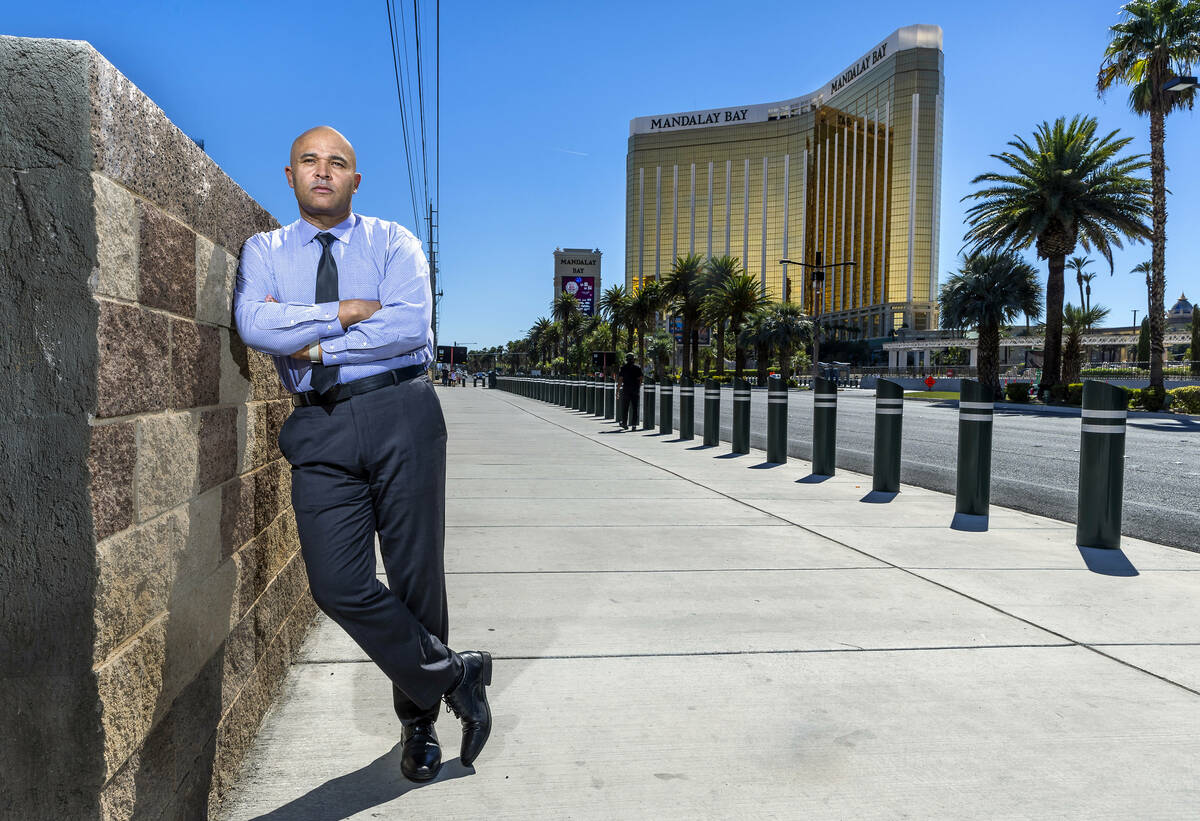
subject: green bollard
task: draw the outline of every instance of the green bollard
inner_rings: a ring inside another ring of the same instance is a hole
[[[694,383],[689,377],[685,376],[680,379],[679,395],[679,439],[684,440],[692,440],[694,436]]]
[[[749,383],[745,380],[735,378],[733,384],[733,413],[731,443],[731,453],[749,454],[750,444],[750,399],[751,391]]]
[[[715,446],[719,444],[720,407],[721,392],[719,383],[715,380],[711,379],[705,381],[704,399],[703,442],[704,446]]]
[[[652,379],[646,378],[643,384],[643,395],[642,412],[643,430],[652,430],[655,426],[655,386]]]
[[[836,471],[837,387],[834,381],[821,377],[815,377],[813,400],[814,405],[813,422],[812,471],[814,475],[825,476],[834,476]]]
[[[1081,441],[1076,543],[1081,547],[1116,549],[1120,547],[1123,494],[1123,477],[1128,396],[1125,389],[1095,380],[1088,380],[1084,383],[1081,422]]]
[[[605,397],[607,386],[607,377],[601,376],[596,378],[594,389],[595,391],[595,401],[596,405],[594,413],[596,417],[603,418],[604,415]]]
[[[782,464],[787,462],[787,433],[788,395],[786,386],[781,377],[775,376],[768,379],[767,402],[767,462]]]
[[[672,420],[673,387],[670,378],[664,378],[659,385],[659,406],[658,413],[660,434],[668,434],[672,432],[673,418]]]
[[[585,401],[586,399],[585,411],[590,415],[596,415],[596,378],[588,375],[585,379]]]
[[[582,380],[577,374],[571,381],[571,397],[569,405],[569,409],[578,411],[581,407],[582,393]]]
[[[903,404],[903,387],[898,383],[880,378],[877,382],[873,476],[872,491],[895,493],[900,491],[900,478]]]
[[[610,379],[606,377],[604,385],[604,418],[610,420],[615,419],[616,413],[616,383],[615,379]]]
[[[956,513],[977,516],[987,516],[990,502],[990,475],[994,403],[991,391],[976,380],[962,379],[959,409],[959,430],[957,468]]]

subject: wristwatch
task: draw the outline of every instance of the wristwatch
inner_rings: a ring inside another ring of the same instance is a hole
[[[308,357],[311,363],[321,363],[320,348],[320,343],[318,342],[310,346],[308,350]]]

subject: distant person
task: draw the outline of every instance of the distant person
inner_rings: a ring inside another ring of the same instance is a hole
[[[353,146],[335,129],[319,125],[295,138],[285,174],[298,202],[301,219],[279,229],[250,237],[243,246],[235,296],[236,327],[247,345],[274,357],[277,371],[293,398],[294,410],[279,434],[279,447],[292,466],[291,490],[301,547],[314,601],[354,639],[390,680],[395,711],[402,724],[401,772],[412,781],[430,781],[440,771],[441,751],[434,727],[442,700],[463,722],[461,762],[469,766],[486,743],[492,722],[485,689],[491,679],[492,657],[481,651],[453,652],[448,646],[448,619],[443,555],[446,458],[446,424],[425,368],[433,359],[429,270],[419,239],[398,224],[352,212],[351,201],[360,181]],[[389,584],[385,587],[376,577],[376,535]]]
[[[642,368],[637,365],[633,354],[629,352],[626,356],[626,362],[620,369],[618,374],[621,384],[618,420],[622,429],[637,428],[640,392],[643,376]]]
[[[443,366],[441,369],[441,379],[443,386],[450,386],[450,373],[449,369]]]

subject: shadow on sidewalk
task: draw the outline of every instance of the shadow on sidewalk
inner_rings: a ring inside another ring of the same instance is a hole
[[[797,480],[796,483],[807,484],[819,484],[829,480],[832,476],[817,474],[809,474],[809,475]]]
[[[976,515],[955,512],[950,528],[956,530],[967,532],[987,532],[990,518],[986,515]]]
[[[1120,548],[1109,549],[1078,546],[1077,547],[1088,569],[1096,574],[1119,577],[1132,577],[1140,575],[1136,568]]]
[[[899,495],[898,492],[876,491],[873,490],[860,499],[860,502],[872,504],[886,504],[891,502]]]
[[[749,469],[769,469],[782,466],[786,463],[780,463],[765,461],[764,462],[749,466]]]
[[[337,821],[396,799],[413,790],[474,774],[474,767],[464,767],[458,758],[445,762],[437,778],[429,782],[419,784],[406,780],[399,770],[403,744],[397,743],[391,750],[368,765],[348,774],[332,779],[269,813],[257,816],[254,821]]]

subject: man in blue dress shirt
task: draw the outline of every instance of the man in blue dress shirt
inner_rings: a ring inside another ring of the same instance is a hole
[[[312,594],[319,607],[348,633],[392,681],[394,708],[403,726],[402,772],[413,781],[429,781],[440,771],[441,753],[434,726],[442,699],[463,723],[461,762],[468,767],[484,747],[492,722],[485,689],[491,678],[491,656],[483,651],[450,651],[443,557],[446,428],[426,367],[432,362],[431,293],[427,263],[418,238],[396,223],[352,213],[351,202],[361,180],[352,145],[336,130],[320,125],[295,139],[285,175],[297,198],[301,218],[288,226],[250,237],[243,245],[235,297],[238,333],[248,346],[273,356],[280,379],[293,396],[295,408],[279,434],[279,447],[292,466],[292,500]],[[388,581],[386,588],[376,577],[374,549],[377,534]]]

